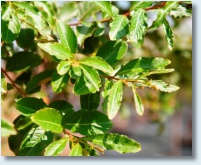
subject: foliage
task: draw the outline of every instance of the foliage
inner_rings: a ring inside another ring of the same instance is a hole
[[[6,69],[2,68],[2,75],[1,79],[2,87],[2,95],[9,95],[7,78],[12,83],[13,89],[17,90],[19,95],[15,98],[15,107],[21,115],[11,124],[2,119],[2,132],[3,136],[11,136],[10,141],[11,150],[14,139],[20,136],[20,143],[15,154],[21,156],[35,156],[39,155],[52,156],[56,156],[62,153],[67,145],[71,150],[69,156],[97,156],[99,151],[110,150],[114,150],[120,153],[135,153],[141,150],[140,143],[126,136],[115,133],[108,133],[112,126],[112,120],[118,113],[122,103],[124,93],[123,90],[126,86],[132,90],[137,114],[143,115],[144,111],[143,100],[137,90],[147,87],[164,92],[173,92],[179,89],[176,85],[172,85],[160,80],[152,80],[151,75],[163,74],[172,72],[175,70],[167,67],[171,61],[162,57],[141,57],[128,61],[122,66],[120,62],[130,47],[138,47],[142,46],[147,32],[163,26],[168,49],[174,50],[174,35],[166,17],[171,15],[175,18],[186,16],[190,16],[191,12],[186,3],[178,2],[159,2],[145,1],[133,2],[128,13],[121,14],[118,8],[112,3],[106,1],[92,2],[68,2],[61,6],[57,6],[52,2],[2,2],[1,18],[2,24],[2,52],[6,52],[7,56],[2,56],[2,59],[6,61]],[[40,92],[45,88],[50,88],[49,92],[53,93],[56,96],[67,92],[69,85],[72,89],[71,92],[80,97],[80,110],[75,110],[71,104],[66,100],[57,100],[48,98],[48,101],[40,97]],[[149,26],[147,12],[151,10],[157,12],[157,19]],[[10,44],[15,44],[15,40],[20,51],[12,49],[14,53],[10,54]],[[11,72],[20,76],[14,81],[13,81],[7,72]],[[102,112],[98,110],[101,98],[104,100],[102,106]],[[66,21],[70,21],[76,19],[78,22],[66,24]],[[60,135],[61,133],[65,134],[58,139],[54,138],[55,135]],[[40,68],[44,68],[38,72],[36,68]],[[82,135],[81,137],[73,133],[78,133]],[[98,17],[102,17],[101,21]]]

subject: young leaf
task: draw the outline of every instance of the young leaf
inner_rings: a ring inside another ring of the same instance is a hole
[[[86,38],[91,37],[96,27],[95,23],[85,23],[85,24],[81,26],[77,26],[76,28],[76,32],[75,33],[77,37],[78,43],[79,45],[83,45]]]
[[[84,76],[89,83],[86,84],[86,86],[90,89],[92,90],[89,90],[93,93],[97,91],[99,91],[99,86],[101,81],[98,73],[95,69],[85,66],[81,66],[81,67],[83,71]]]
[[[6,69],[9,71],[17,71],[25,69],[30,69],[35,67],[41,64],[42,63],[42,59],[36,54],[34,54],[31,52],[18,52],[13,55],[13,56],[9,58],[6,65]]]
[[[69,154],[69,156],[83,156],[82,153],[82,147],[78,142],[72,149]]]
[[[93,110],[97,109],[99,105],[100,99],[100,92],[97,92],[93,94],[82,95],[80,96],[80,100],[81,108],[84,109],[92,111]]]
[[[45,83],[51,80],[51,75],[52,77],[53,70],[46,70],[42,72],[41,72],[33,77],[27,84],[25,91],[26,93],[31,94],[39,91],[40,89],[41,84],[44,83]]]
[[[126,42],[124,41],[109,41],[101,47],[98,51],[96,55],[97,56],[99,56],[105,60],[108,64],[112,65],[116,63],[116,62],[122,58],[127,51],[128,46]]]
[[[100,134],[101,133],[106,132],[111,128],[112,124],[111,122],[106,115],[98,111],[79,110],[79,111],[72,113],[63,118],[63,126],[73,132],[78,132],[84,135]]]
[[[51,55],[56,57],[57,59],[64,60],[73,58],[73,54],[70,51],[70,50],[65,47],[61,44],[57,43],[38,43],[38,46],[45,51]]]
[[[127,35],[129,30],[128,27],[129,21],[127,17],[123,15],[117,15],[114,19],[109,25],[110,25],[110,29],[109,34],[110,40],[116,40],[120,39],[126,35]]]
[[[143,40],[144,38],[145,32],[146,34],[146,29],[148,25],[147,24],[147,15],[145,11],[141,9],[137,9],[139,10],[133,11],[131,13],[131,21],[130,19],[131,24],[129,26],[128,40],[130,42],[134,44],[136,44]]]
[[[72,29],[67,25],[59,21],[58,20],[56,25],[58,34],[61,41],[61,44],[73,53],[75,53],[77,49],[77,39]]]
[[[24,137],[19,149],[18,156],[40,156],[45,148],[53,141],[54,134],[50,132],[46,132],[40,127],[33,127]]]
[[[66,74],[69,70],[71,66],[72,62],[73,61],[61,61],[57,66],[57,70],[58,74],[62,75]]]
[[[17,133],[15,129],[13,124],[10,122],[4,119],[1,119],[1,136],[4,137],[9,137],[11,135],[15,135]]]
[[[130,75],[133,73],[138,74],[143,72],[147,72],[151,71],[164,69],[164,67],[171,63],[170,60],[161,58],[162,57],[155,57],[157,58],[152,57],[146,58],[148,57],[140,57],[140,58],[132,60],[123,66],[117,73],[118,75],[122,75],[124,74],[129,76]]]
[[[56,156],[62,153],[66,146],[66,142],[67,143],[69,139],[70,138],[67,137],[63,138],[59,140],[55,141],[48,146],[45,150],[44,156]]]
[[[178,4],[178,1],[168,1],[170,2],[166,2],[166,4],[163,8],[159,9],[159,11],[157,17],[157,18],[153,23],[150,28],[157,28],[163,24],[165,20],[167,15],[168,15],[171,10],[177,8]]]
[[[170,92],[168,93],[175,91],[179,89],[179,87],[174,85],[168,84],[167,84],[164,82],[160,80],[153,80],[151,81],[150,82],[150,87],[161,91],[164,92]]]
[[[47,105],[42,101],[44,100],[32,97],[25,97],[27,98],[22,98],[16,101],[15,106],[18,111],[25,116],[28,116],[26,117],[33,115],[37,111],[45,107]]]
[[[61,133],[63,131],[63,127],[61,125],[62,120],[62,116],[60,112],[55,109],[51,108],[46,108],[42,109],[36,112],[31,118],[32,121],[43,128],[44,130],[53,132],[57,133]]]
[[[99,1],[95,2],[101,9],[104,13],[105,12],[111,16],[113,16],[112,9],[112,4],[111,6],[110,2],[104,1]]]
[[[71,104],[64,100],[57,100],[55,101],[54,101],[50,104],[49,105],[50,108],[53,108],[59,111],[65,113],[63,114],[67,115],[71,113],[74,112],[73,107]]]
[[[123,85],[122,80],[118,80],[118,81],[114,83],[110,91],[110,93],[108,99],[107,108],[107,112],[109,119],[113,119],[116,115],[117,114],[121,104],[123,92]]]
[[[112,67],[100,57],[99,57],[93,56],[95,57],[90,57],[84,58],[78,62],[81,64],[89,66],[102,71],[102,72],[106,73],[110,75],[114,74],[112,73],[114,72]]]
[[[181,5],[177,6],[179,7],[173,9],[170,11],[170,15],[174,17],[174,18],[189,17],[192,15],[192,10],[190,10],[186,8]]]
[[[151,6],[153,2],[151,1],[133,1],[131,4],[130,11],[138,9],[144,9]]]
[[[75,79],[79,78],[82,74],[82,71],[80,66],[78,65],[79,66],[74,66],[72,65],[69,71],[69,74],[71,78]]]
[[[131,139],[124,135],[114,134],[115,133],[111,133],[109,134],[105,134],[93,135],[81,138],[88,141],[89,141],[102,147],[107,150],[114,150],[120,153],[131,153],[129,152],[135,153],[140,151],[141,149],[141,145],[137,142],[135,140]]]
[[[171,50],[172,50],[174,45],[173,36],[172,30],[167,20],[166,21],[165,19],[163,24],[166,36],[166,39],[168,44],[168,48]]]
[[[56,70],[53,72],[51,83],[52,87],[52,88],[54,92],[58,93],[62,92],[63,89],[66,85],[69,79],[70,78],[68,74],[63,75],[59,75]]]
[[[137,112],[139,115],[143,115],[144,111],[144,107],[141,99],[135,88],[135,85],[133,85],[132,88],[134,96],[135,108]]]

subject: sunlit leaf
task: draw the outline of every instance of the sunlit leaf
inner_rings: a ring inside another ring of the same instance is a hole
[[[139,115],[143,115],[144,111],[144,106],[140,97],[136,90],[134,85],[133,84],[132,88],[134,96],[135,108],[137,112]]]
[[[4,119],[1,119],[1,136],[3,137],[7,137],[11,135],[15,135],[17,133],[14,127],[14,125],[10,122]]]
[[[83,156],[82,153],[82,147],[78,142],[72,149],[69,154],[69,156]]]
[[[172,30],[167,20],[165,20],[163,24],[166,36],[166,38],[168,46],[169,49],[172,50],[174,45],[173,36]]]

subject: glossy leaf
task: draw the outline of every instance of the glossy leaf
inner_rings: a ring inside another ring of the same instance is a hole
[[[53,70],[46,70],[42,72],[41,72],[33,77],[27,84],[25,91],[26,93],[31,94],[39,91],[41,86],[41,84],[48,82],[51,80],[51,75],[52,77]]]
[[[4,75],[1,73],[1,93],[7,93],[7,83]]]
[[[141,9],[137,9],[139,10],[133,11],[131,13],[131,18],[130,22],[131,22],[129,26],[128,40],[128,42],[130,42],[134,44],[136,44],[143,40],[144,38],[145,32],[146,34],[146,29],[148,25],[147,24],[147,15],[145,11]]]
[[[104,60],[100,57],[99,57],[93,56],[95,57],[88,57],[84,58],[78,62],[81,64],[89,66],[102,71],[102,72],[106,73],[110,75],[114,74],[112,73],[114,72],[112,67]]]
[[[41,64],[42,63],[42,59],[36,54],[34,54],[31,52],[18,52],[13,55],[13,56],[9,58],[6,65],[6,69],[9,71],[17,71],[25,69],[30,69],[35,67]]]
[[[82,153],[82,147],[78,142],[72,149],[69,154],[69,156],[83,156]]]
[[[56,57],[57,59],[64,60],[73,58],[73,54],[70,51],[70,50],[65,47],[61,44],[57,43],[39,43],[38,46],[45,51],[51,55]]]
[[[144,106],[140,97],[136,90],[134,85],[133,84],[132,88],[134,96],[134,98],[135,108],[138,114],[139,115],[143,115],[144,111]]]
[[[57,70],[58,74],[62,75],[66,74],[69,70],[71,66],[72,62],[73,61],[61,61],[57,66]]]
[[[101,81],[99,75],[97,71],[92,68],[85,66],[81,66],[81,67],[83,71],[84,76],[88,82],[86,85],[90,90],[92,93],[97,92],[95,91],[99,91],[99,86]]]
[[[168,1],[170,2],[166,2],[166,4],[163,8],[159,9],[158,13],[157,18],[153,23],[150,28],[157,28],[163,24],[165,20],[167,15],[168,15],[171,10],[177,8],[178,4],[178,1]]]
[[[9,21],[12,13],[12,7],[10,3],[8,4],[4,4],[6,5],[0,4],[2,5],[1,12],[1,19],[5,21]]]
[[[79,110],[79,111],[72,113],[64,118],[63,121],[63,126],[73,132],[78,132],[84,135],[88,135],[97,134],[101,133],[106,132],[111,128],[112,124],[111,122],[106,115],[98,111]]]
[[[46,132],[40,127],[33,127],[24,137],[19,149],[18,156],[40,156],[45,148],[53,141],[54,134],[50,132]]]
[[[123,66],[117,73],[118,75],[122,75],[124,74],[129,76],[130,75],[134,73],[137,74],[144,72],[149,72],[151,71],[164,69],[164,67],[171,63],[170,60],[161,58],[162,57],[155,57],[157,58],[152,57],[146,58],[148,57],[140,57],[140,58],[132,60]]]
[[[168,93],[173,92],[179,89],[179,87],[175,85],[167,84],[164,82],[160,80],[151,80],[149,84],[151,88],[153,88],[157,90],[159,90],[163,92],[170,92]]]
[[[83,45],[86,38],[90,37],[92,36],[94,31],[96,27],[94,23],[85,23],[85,24],[81,26],[77,26],[76,28],[76,32],[75,33],[77,37],[78,43],[79,45]]]
[[[69,139],[70,138],[66,137],[64,138],[63,138],[59,140],[55,141],[48,146],[45,150],[44,156],[56,156],[62,153],[65,148],[67,143]]]
[[[75,53],[77,49],[77,39],[72,29],[67,25],[59,21],[58,21],[56,25],[57,26],[57,30],[59,37],[61,41],[61,44],[73,53]]]
[[[11,135],[15,135],[17,133],[15,129],[13,124],[10,122],[4,119],[1,119],[1,136],[4,137],[9,137]]]
[[[113,119],[116,115],[118,112],[120,108],[123,94],[123,84],[121,80],[118,80],[118,81],[114,83],[110,91],[110,93],[108,99],[107,108],[107,112],[109,119]]]
[[[129,21],[127,17],[123,15],[117,15],[114,19],[109,25],[110,25],[110,29],[109,34],[110,40],[116,40],[120,39],[126,35],[127,35],[129,31],[128,24],[129,26]]]
[[[110,2],[106,1],[96,1],[95,3],[100,7],[103,12],[105,12],[111,16],[113,16],[112,9],[112,4],[111,6]]]
[[[29,116],[33,115],[37,111],[45,107],[47,105],[42,101],[44,100],[32,97],[25,97],[27,98],[22,98],[16,101],[15,106],[18,111],[23,115],[28,117]]]
[[[172,50],[174,46],[173,35],[172,30],[167,20],[164,20],[163,26],[164,26],[165,33],[168,46],[169,49]]]
[[[70,114],[70,113],[74,112],[73,107],[71,104],[64,100],[58,100],[54,101],[50,104],[49,105],[50,108],[53,108],[65,114],[66,115]]]
[[[108,64],[112,65],[116,63],[116,62],[122,58],[127,51],[128,46],[126,42],[124,41],[109,41],[101,47],[98,51],[96,55],[97,56],[99,56],[105,60]]]
[[[181,5],[177,6],[179,7],[173,9],[170,11],[170,15],[174,17],[175,18],[188,17],[192,16],[192,10],[186,8]]]
[[[100,92],[97,92],[93,94],[82,95],[80,96],[80,100],[81,108],[84,109],[91,111],[97,109],[99,105],[100,99]]]
[[[68,74],[63,75],[59,75],[56,70],[53,72],[53,73],[51,82],[52,88],[54,92],[58,93],[62,92],[63,89],[66,85],[69,80],[69,78],[70,78]]]
[[[51,108],[44,108],[44,109],[37,111],[31,118],[32,121],[43,128],[44,130],[53,132],[57,133],[61,133],[63,131],[63,127],[61,125],[62,120],[62,116],[60,112],[55,109]]]
[[[131,153],[129,152],[135,153],[140,151],[141,149],[141,145],[137,142],[135,140],[131,139],[124,135],[114,134],[115,133],[111,133],[109,134],[105,134],[93,135],[82,138],[83,139],[89,141],[102,147],[107,150],[114,150],[120,153]]]
[[[69,71],[69,74],[71,78],[76,79],[80,77],[82,73],[81,67],[78,65],[76,66],[72,65]]]
[[[138,9],[144,9],[151,6],[153,3],[152,1],[133,1],[131,4],[130,11]]]

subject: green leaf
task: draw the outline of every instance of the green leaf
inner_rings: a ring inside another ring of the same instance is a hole
[[[57,30],[59,37],[61,41],[61,44],[73,53],[75,53],[77,49],[77,39],[72,29],[67,25],[59,21],[57,21],[56,27],[57,25]]]
[[[160,80],[153,80],[149,82],[150,87],[161,91],[164,92],[170,92],[168,93],[173,92],[179,89],[179,87],[174,85],[168,84],[167,84],[164,82]]]
[[[187,8],[180,5],[178,7],[173,9],[170,11],[170,15],[174,17],[175,18],[188,17],[192,16],[192,10],[191,9],[187,9]]]
[[[99,1],[95,2],[100,8],[103,12],[105,12],[111,16],[113,16],[112,9],[112,4],[111,6],[110,2],[104,1]]]
[[[43,128],[44,130],[53,132],[57,133],[61,133],[63,131],[63,127],[61,125],[62,120],[62,116],[60,112],[55,109],[51,108],[44,108],[44,109],[37,111],[31,118],[32,121]]]
[[[31,94],[39,91],[41,86],[41,84],[48,82],[51,80],[51,75],[52,77],[53,70],[46,70],[42,72],[41,72],[33,77],[28,83],[25,90],[26,93]]]
[[[108,64],[113,65],[124,56],[124,55],[127,51],[128,46],[126,42],[124,41],[109,41],[101,47],[98,51],[96,55],[97,56],[99,56],[105,60]]]
[[[34,34],[34,30],[29,28],[24,28],[20,31],[19,35],[16,40],[18,46],[24,49],[31,49],[35,46],[34,39],[35,35]],[[29,41],[30,42],[25,42],[25,41]]]
[[[70,52],[70,50],[65,47],[61,44],[57,43],[47,43],[41,44],[43,43],[38,43],[38,46],[45,51],[51,55],[56,57],[57,59],[64,60],[73,58],[74,55]]]
[[[126,16],[122,15],[117,15],[111,23],[109,24],[110,28],[109,34],[110,40],[116,40],[120,39],[126,35],[127,35],[129,31],[128,24],[129,26],[129,21]]]
[[[140,58],[132,60],[123,66],[117,73],[119,75],[127,75],[129,78],[129,75],[133,74],[133,73],[137,75],[140,73],[146,72],[150,72],[152,71],[164,69],[164,67],[171,63],[170,60],[161,58],[162,57],[155,57],[157,58],[152,57],[146,58],[148,57],[140,57]]]
[[[95,23],[86,23],[81,26],[77,26],[76,29],[75,33],[77,37],[78,44],[82,46],[84,43],[85,39],[92,36],[94,31],[96,28],[96,27]]]
[[[7,43],[11,43],[16,39],[20,32],[21,26],[21,24],[18,17],[17,18],[15,14],[12,14],[10,20],[8,21],[1,20],[2,27],[1,28],[2,40]]]
[[[158,13],[157,18],[153,23],[150,28],[157,28],[163,24],[166,19],[166,17],[172,9],[173,9],[177,8],[178,4],[178,1],[170,1],[165,3],[167,4],[162,8],[159,9]]]
[[[72,149],[69,154],[69,156],[83,156],[82,153],[82,147],[78,142]]]
[[[148,24],[147,26],[147,15],[145,11],[141,9],[137,9],[139,10],[133,11],[131,13],[131,18],[129,28],[129,33],[127,39],[128,37],[128,42],[130,42],[134,44],[136,44],[143,40],[144,39],[144,35],[145,35]]]
[[[42,63],[42,59],[36,54],[31,53],[33,52],[18,52],[16,53],[11,57],[7,60],[6,69],[9,71],[18,71],[26,69],[30,69],[35,67],[41,64]]]
[[[54,134],[50,132],[46,132],[40,127],[33,127],[24,137],[22,143],[21,143],[19,151],[18,156],[40,156],[45,148],[53,141]]]
[[[53,108],[59,111],[65,113],[63,114],[67,115],[71,113],[74,112],[73,107],[71,104],[64,100],[57,100],[55,101],[54,101],[50,104],[49,105],[50,108]]]
[[[1,73],[1,92],[3,93],[7,93],[7,83],[4,75]]]
[[[107,150],[114,150],[120,153],[131,153],[129,152],[135,153],[140,151],[141,149],[141,145],[137,142],[135,140],[131,139],[124,135],[114,134],[115,133],[111,133],[109,134],[105,134],[93,135],[81,138],[88,141],[89,141],[102,147]]]
[[[100,10],[99,7],[100,6],[95,5],[95,4],[88,1],[81,1],[78,5],[78,12],[79,20],[81,21],[91,16]]]
[[[70,138],[67,137],[63,138],[59,140],[55,141],[48,146],[45,150],[44,156],[56,156],[62,153],[66,146],[66,142],[67,143],[69,139]]]
[[[13,124],[10,122],[4,119],[1,119],[1,136],[4,137],[9,137],[11,135],[15,135],[16,133],[16,131]]]
[[[18,111],[25,116],[28,116],[26,117],[33,115],[37,111],[45,107],[47,105],[42,101],[44,100],[32,97],[25,97],[27,98],[22,98],[16,101],[15,106]]]
[[[5,5],[1,4],[2,5],[1,12],[1,16],[2,20],[7,21],[9,21],[12,13],[13,12],[12,9],[11,3]]]
[[[78,66],[74,66],[72,65],[69,71],[69,74],[71,78],[76,79],[80,77],[82,73],[82,71],[79,65]]]
[[[79,110],[79,111],[72,113],[69,115],[63,118],[63,123],[64,127],[68,129],[73,132],[78,132],[84,135],[99,134],[105,132],[106,132],[111,128],[112,124],[111,122],[106,115],[98,111]]]
[[[95,92],[100,90],[99,89],[99,88],[101,80],[98,73],[95,69],[85,66],[81,66],[81,67],[83,71],[84,76],[89,83],[86,84],[86,85],[90,90],[93,94]]]
[[[89,66],[102,71],[102,72],[106,73],[110,75],[112,75],[114,71],[112,67],[100,57],[99,57],[93,56],[95,57],[90,57],[84,58],[78,62],[81,64]]]
[[[97,92],[93,94],[81,95],[80,98],[81,107],[82,109],[91,110],[89,111],[97,109],[99,105],[100,99],[100,92]]]
[[[138,9],[144,9],[151,6],[153,3],[152,1],[133,1],[131,4],[130,11]]]
[[[137,112],[139,115],[143,115],[144,111],[144,107],[141,99],[135,88],[135,85],[133,85],[132,88],[134,96],[135,108]]]
[[[51,83],[53,91],[57,93],[61,93],[63,89],[66,85],[69,79],[70,78],[68,74],[63,75],[59,75],[56,70],[53,72]]]
[[[166,39],[168,44],[168,48],[171,50],[172,50],[174,46],[173,35],[172,30],[167,20],[166,21],[165,19],[163,24],[166,36]]]
[[[58,74],[62,75],[66,74],[69,70],[71,66],[72,62],[73,61],[61,61],[57,66],[57,70]]]
[[[123,85],[122,80],[118,80],[118,81],[114,83],[110,91],[110,93],[108,99],[107,108],[107,112],[109,119],[113,119],[116,115],[118,112],[120,108],[123,94]]]

